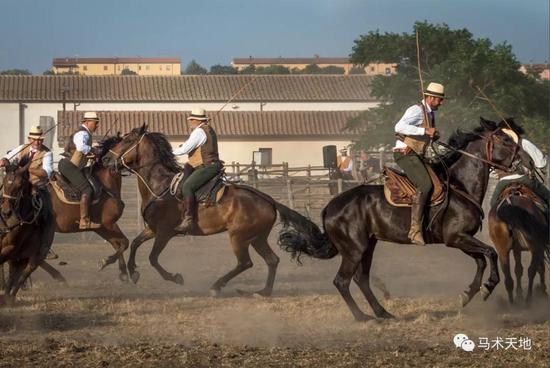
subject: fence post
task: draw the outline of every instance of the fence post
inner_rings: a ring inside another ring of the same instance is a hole
[[[343,191],[343,182],[342,178],[338,178],[337,180],[337,184],[338,194],[341,194]]]
[[[237,178],[237,179],[240,183],[241,180],[240,173],[240,165],[238,161],[236,164]]]
[[[283,162],[283,177],[286,181],[287,180],[289,175],[288,170],[288,162]]]
[[[257,189],[257,185],[256,170],[255,161],[252,161],[251,167],[252,177],[252,186]]]
[[[308,165],[307,170],[307,177],[306,196],[307,196],[306,203],[306,211],[308,216],[310,217],[311,209],[311,165]]]
[[[292,188],[291,180],[289,177],[286,181],[287,185],[287,192],[289,204],[290,209],[294,209],[294,204]]]
[[[379,169],[381,173],[384,167],[385,161],[385,150],[381,150],[383,151],[379,151],[380,155],[379,163],[380,165]]]

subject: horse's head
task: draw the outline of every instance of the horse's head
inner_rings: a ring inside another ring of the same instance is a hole
[[[521,148],[510,135],[506,134],[496,123],[480,117],[480,124],[483,130],[480,134],[485,142],[484,147],[485,152],[484,157],[487,161],[491,162],[493,167],[500,169],[507,170],[511,167],[514,161],[518,159]]]
[[[140,128],[136,128],[122,137],[110,147],[102,157],[102,162],[105,167],[108,167],[122,170],[122,169],[134,166],[137,162],[139,157],[139,145],[143,138],[147,133],[147,125],[143,124]]]
[[[10,228],[20,223],[18,214],[22,198],[31,195],[31,184],[29,180],[29,176],[28,169],[30,165],[30,161],[28,164],[22,167],[15,165],[9,165],[5,167],[6,171],[2,184],[3,188],[2,199],[0,207],[0,211],[3,221],[2,225]]]

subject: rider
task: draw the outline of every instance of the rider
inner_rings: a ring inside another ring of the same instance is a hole
[[[92,134],[98,129],[99,119],[96,112],[85,112],[82,121],[82,125],[71,136],[63,154],[66,157],[59,161],[58,168],[60,173],[70,182],[73,187],[81,192],[79,229],[95,229],[102,226],[91,221],[89,215],[90,199],[93,193],[93,189],[81,170],[86,166],[88,159],[93,159],[98,152],[99,147],[92,147]]]
[[[52,214],[52,207],[50,195],[47,186],[50,178],[53,172],[53,154],[43,143],[44,138],[41,126],[32,126],[28,135],[28,143],[17,147],[11,150],[4,156],[0,162],[0,168],[10,164],[17,164],[20,166],[24,166],[30,162],[29,169],[29,179],[33,188],[33,195],[41,199],[42,205],[42,221],[43,229],[40,252],[45,257],[50,249],[55,232],[55,223]]]
[[[181,189],[184,205],[181,222],[174,230],[184,232],[189,232],[193,227],[195,223],[196,204],[195,193],[202,185],[206,183],[220,172],[221,168],[218,151],[217,136],[214,130],[208,123],[208,119],[204,109],[194,109],[191,114],[187,119],[189,126],[192,131],[187,141],[173,151],[174,155],[183,155],[188,154],[188,158],[187,167],[192,166],[192,173],[184,182]]]
[[[546,167],[547,159],[545,155],[532,142],[521,136],[524,132],[523,128],[519,127],[512,119],[508,119],[499,123],[500,128],[516,142],[528,156],[525,161],[530,161],[527,167],[523,167],[515,173],[511,174],[498,171],[499,179],[491,198],[491,206],[496,205],[499,199],[500,194],[506,186],[512,183],[519,183],[528,187],[545,202],[548,211],[550,200],[550,192],[544,185],[536,179],[535,172],[535,168],[542,169]]]
[[[337,156],[337,165],[343,179],[349,180],[353,179],[352,175],[353,167],[353,162],[352,158],[348,155],[348,151],[347,147],[343,147],[340,151],[340,155]]]
[[[408,236],[414,244],[425,245],[422,233],[422,223],[425,205],[430,197],[433,185],[423,160],[425,150],[430,139],[436,135],[435,122],[435,112],[442,103],[445,97],[444,86],[438,83],[430,83],[424,93],[424,100],[408,108],[404,114],[395,126],[395,131],[398,138],[394,148],[394,160],[405,172],[416,189],[411,208],[411,224]]]

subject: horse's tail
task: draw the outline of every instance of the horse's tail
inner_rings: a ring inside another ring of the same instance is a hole
[[[548,224],[542,223],[532,214],[524,208],[512,203],[503,202],[497,211],[497,217],[509,225],[512,232],[517,231],[521,232],[524,236],[527,239],[534,244],[538,244],[543,245],[546,261],[550,263],[550,244]]]
[[[300,255],[303,253],[312,257],[322,259],[328,259],[332,258],[338,254],[338,250],[330,241],[326,233],[323,233],[318,226],[309,219],[297,212],[278,202],[268,195],[259,191],[254,188],[242,185],[234,185],[238,188],[247,190],[257,195],[272,204],[275,210],[279,213],[283,227],[279,233],[278,243],[282,249],[288,252],[299,261]]]

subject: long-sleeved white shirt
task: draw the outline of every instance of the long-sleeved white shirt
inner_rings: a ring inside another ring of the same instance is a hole
[[[188,154],[190,152],[194,149],[203,145],[207,141],[207,137],[205,131],[200,127],[204,124],[200,124],[192,131],[188,139],[179,147],[173,150],[173,154],[177,156],[182,155]]]
[[[425,133],[425,128],[421,127],[423,120],[423,111],[422,107],[417,104],[409,107],[399,121],[395,124],[395,132],[400,134],[409,135],[416,135],[423,136]],[[426,104],[423,99],[422,103],[425,107],[429,119],[433,119],[433,114],[436,114],[432,110],[430,106]],[[397,140],[394,148],[406,148],[407,146],[403,141]]]
[[[84,125],[81,126],[85,128],[85,130],[78,131],[78,132],[74,134],[73,139],[73,143],[75,144],[76,148],[77,151],[81,152],[86,155],[90,152],[92,147],[86,143],[89,139],[91,137],[91,133],[88,128]]]
[[[529,154],[536,168],[545,168],[547,164],[547,159],[543,152],[538,149],[538,147],[528,140],[522,137],[521,142],[522,148],[525,152]],[[520,178],[525,175],[517,174],[513,174],[507,176],[501,177],[500,180],[511,180]]]
[[[49,151],[45,153],[42,162],[42,168],[47,174],[49,179],[53,172],[53,152]],[[19,154],[23,149],[26,145],[21,145],[9,151],[3,158],[7,159],[10,163],[14,164],[18,162],[19,158]],[[37,152],[31,146],[29,152]]]

